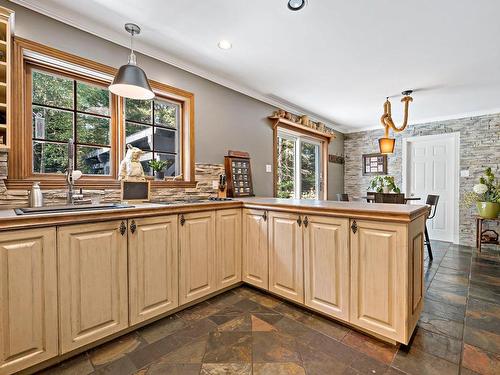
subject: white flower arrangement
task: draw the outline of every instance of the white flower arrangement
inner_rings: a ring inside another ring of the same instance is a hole
[[[478,184],[474,185],[473,190],[476,194],[481,195],[487,192],[488,190],[488,186],[480,183],[481,184]]]

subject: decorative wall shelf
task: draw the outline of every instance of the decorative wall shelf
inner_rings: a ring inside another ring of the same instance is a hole
[[[280,125],[284,125],[292,130],[295,129],[301,132],[305,132],[310,134],[314,136],[318,136],[324,138],[329,142],[336,138],[335,134],[317,129],[315,127],[303,125],[303,124],[287,119],[283,117],[275,116],[271,116],[267,118],[273,122],[273,128],[274,128]]]
[[[4,150],[10,148],[11,141],[10,136],[10,129],[12,120],[11,105],[11,50],[14,20],[14,12],[4,7],[0,7],[0,125],[0,150]]]

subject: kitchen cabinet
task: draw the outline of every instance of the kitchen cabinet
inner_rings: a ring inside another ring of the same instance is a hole
[[[271,212],[269,214],[269,290],[279,295],[300,303],[304,303],[303,260],[303,248],[302,239],[303,235],[302,226],[302,220],[301,216],[293,213]]]
[[[14,231],[7,231],[0,234],[0,374],[8,374],[16,372],[58,355],[57,290],[56,244],[56,228],[35,229]]]
[[[304,273],[305,305],[315,309],[333,317],[348,321],[349,317],[349,277],[350,273],[349,240],[349,219],[318,216],[307,216],[303,219],[304,237]]]
[[[402,224],[386,223],[361,220],[352,220],[350,233],[351,251],[351,287],[350,322],[360,327],[388,338],[400,341],[405,334],[406,300],[407,276],[406,261],[407,245],[406,226]]]
[[[215,262],[216,256],[215,225],[215,211],[207,211],[205,212],[191,213],[179,215],[179,239],[180,243],[179,252],[180,259],[179,264],[179,301],[181,305],[197,299],[216,291],[216,266]]]
[[[110,221],[91,224],[63,226],[58,228],[59,309],[60,321],[60,352],[64,353],[98,340],[128,327],[127,252],[127,221]]]
[[[216,211],[216,243],[217,247],[216,258],[216,284],[218,290],[232,285],[241,282],[241,254],[242,242],[241,209],[230,209],[226,210],[220,210]]]
[[[130,324],[137,324],[178,307],[178,215],[134,219],[129,221],[128,246],[129,302]]]
[[[247,283],[263,289],[269,289],[269,281],[268,276],[269,272],[268,253],[268,224],[267,222],[268,216],[267,212],[263,210],[243,209],[242,214],[243,227],[242,256],[242,280]]]

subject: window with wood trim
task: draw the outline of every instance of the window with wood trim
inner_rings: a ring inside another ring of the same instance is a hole
[[[154,81],[149,82],[156,94],[155,100],[145,101],[130,100],[118,97],[109,92],[108,86],[115,73],[116,69],[69,54],[17,37],[14,42],[15,56],[14,83],[14,115],[12,131],[13,142],[9,156],[9,174],[6,183],[9,188],[27,188],[35,181],[41,181],[43,188],[59,188],[65,185],[64,173],[68,162],[68,143],[71,139],[74,145],[73,168],[81,170],[84,175],[78,182],[79,186],[97,188],[119,188],[117,179],[120,160],[124,157],[127,143],[146,151],[141,161],[148,177],[153,179],[148,161],[154,158],[166,161],[165,175],[177,178],[164,181],[154,181],[152,186],[192,187],[196,185],[194,173],[194,94]]]
[[[112,139],[112,103],[111,94],[105,85],[79,80],[72,77],[30,67],[31,77],[30,89],[32,120],[32,170],[34,174],[62,173],[66,170],[69,157],[68,152],[68,143],[72,143],[74,170],[80,170],[86,175],[97,175],[112,176],[115,162],[113,155],[113,150],[117,145]]]
[[[176,176],[180,174],[180,162],[181,128],[182,108],[180,104],[159,96],[152,100],[139,100],[125,99],[125,143],[139,148],[145,152],[141,160],[144,171],[151,174],[151,169],[148,162],[153,159],[160,160],[167,163],[164,171],[166,176]]]
[[[294,129],[292,127],[279,124],[275,124],[274,129],[274,196],[280,198],[307,199],[326,199],[327,195],[327,169],[328,139]]]

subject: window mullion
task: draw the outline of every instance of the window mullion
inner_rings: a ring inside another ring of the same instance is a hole
[[[76,112],[77,106],[77,81],[73,79],[73,169],[77,171],[77,159],[76,154],[77,156],[77,110]]]

